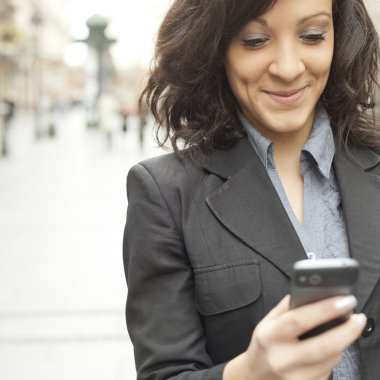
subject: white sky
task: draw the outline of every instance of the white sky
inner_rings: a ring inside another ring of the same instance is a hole
[[[86,26],[86,20],[95,14],[107,17],[110,21],[107,36],[117,38],[118,43],[113,46],[111,51],[116,65],[123,67],[132,66],[138,64],[149,64],[153,49],[154,39],[161,20],[169,6],[171,0],[69,0],[69,16],[72,36],[79,39],[86,38],[88,34],[88,30]],[[86,53],[83,46],[72,46],[68,49],[67,60],[71,64],[80,64]]]

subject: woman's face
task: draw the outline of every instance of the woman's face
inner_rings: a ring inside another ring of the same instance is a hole
[[[261,16],[248,23],[228,45],[225,60],[225,69],[232,90],[240,105],[243,114],[263,135],[273,140],[281,134],[305,131],[309,132],[312,126],[316,104],[324,89],[328,79],[334,49],[334,33],[332,15],[332,0],[277,0],[274,6]]]

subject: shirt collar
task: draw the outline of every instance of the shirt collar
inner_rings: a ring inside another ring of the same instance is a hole
[[[329,178],[331,168],[335,152],[335,145],[332,131],[329,118],[326,110],[323,104],[319,103],[317,108],[312,131],[308,139],[303,148],[303,150],[309,153],[314,159],[321,174],[327,178]]]
[[[266,169],[270,168],[274,169],[275,167],[274,162],[273,145],[272,141],[263,136],[256,128],[255,129],[239,110],[238,114],[250,142],[257,155],[264,165]]]
[[[319,171],[325,177],[329,179],[331,167],[335,153],[335,146],[329,118],[326,109],[322,103],[318,103],[311,133],[303,148],[303,152],[308,152],[309,154],[314,160]],[[274,159],[273,145],[272,141],[263,136],[258,130],[254,128],[241,112],[238,112],[243,127],[247,133],[249,141],[266,168],[275,168]]]

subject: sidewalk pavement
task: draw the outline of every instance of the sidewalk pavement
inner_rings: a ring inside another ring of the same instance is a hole
[[[80,109],[61,116],[57,127],[57,137],[33,141],[32,119],[26,114],[15,120],[9,139],[10,156],[0,162],[0,379],[9,380],[74,380],[78,379],[105,380],[135,379],[135,373],[132,347],[125,327],[124,308],[127,291],[122,264],[122,238],[126,208],[125,179],[129,167],[143,158],[163,153],[154,146],[147,127],[147,139],[143,153],[139,150],[137,124],[132,121],[126,136],[120,136],[114,141],[112,150],[108,149],[106,139],[100,130],[86,130],[84,113]]]

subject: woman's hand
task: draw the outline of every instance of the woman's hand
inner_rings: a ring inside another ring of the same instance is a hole
[[[363,314],[352,315],[342,324],[314,337],[303,340],[297,338],[304,333],[324,323],[350,313],[357,303],[356,299],[352,296],[331,298],[294,309],[289,310],[289,296],[286,296],[257,326],[253,334],[250,345],[246,352],[231,361],[226,365],[222,380],[325,380],[329,378],[332,370],[341,359],[341,352],[359,337],[367,320]]]

